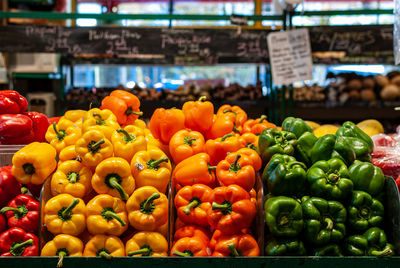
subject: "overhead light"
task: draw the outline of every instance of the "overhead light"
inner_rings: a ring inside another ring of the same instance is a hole
[[[135,87],[136,83],[134,81],[130,81],[126,83],[126,87],[131,89]]]

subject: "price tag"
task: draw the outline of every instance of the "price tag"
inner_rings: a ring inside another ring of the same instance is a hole
[[[313,67],[312,62],[311,49],[308,29],[298,29],[294,30],[281,32],[276,32],[270,33],[267,37],[268,47],[273,81],[275,85],[287,85],[295,82],[313,79],[312,78],[312,73]]]
[[[230,21],[232,25],[237,25],[241,26],[248,25],[248,18],[246,17],[245,16],[232,14],[230,17]]]

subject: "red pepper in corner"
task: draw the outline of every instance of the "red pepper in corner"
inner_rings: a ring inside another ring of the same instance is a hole
[[[39,245],[38,247],[39,242],[38,238],[33,234],[25,232],[22,228],[15,227],[3,232],[0,236],[0,252],[1,256],[38,256],[39,252]]]

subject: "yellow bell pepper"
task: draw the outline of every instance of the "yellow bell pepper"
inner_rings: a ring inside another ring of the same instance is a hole
[[[49,232],[53,233],[54,235],[61,234],[67,234],[77,236],[85,230],[86,226],[86,208],[84,203],[82,199],[76,198],[69,194],[61,194],[54,197],[47,201],[44,208],[44,222]]]
[[[116,116],[109,110],[107,109],[101,110],[97,108],[92,108],[94,109],[89,110],[86,115],[83,122],[82,131],[85,132],[93,128],[100,129],[105,136],[108,140],[111,140],[112,135],[115,130],[120,128],[120,125],[118,124]]]
[[[41,256],[59,256],[59,260],[56,267],[62,267],[63,263],[63,259],[65,256],[74,257],[78,257],[82,256],[83,250],[83,245],[82,241],[78,238],[73,236],[64,234],[61,234],[56,236],[50,241],[45,244],[41,251]]]
[[[159,227],[154,231],[157,232],[161,234],[166,238],[168,237],[169,229],[169,227],[168,220],[165,224]]]
[[[169,157],[169,146],[168,144],[164,144],[159,140],[155,138],[154,137],[149,129],[145,128],[147,129],[144,129],[145,135],[145,137],[147,141],[147,146],[148,150],[150,147],[156,147],[160,149]]]
[[[142,129],[145,129],[146,128],[146,124],[143,120],[139,119],[137,119],[135,120],[133,125],[138,127]]]
[[[100,256],[107,259],[111,259],[113,257],[125,257],[125,248],[123,242],[116,236],[110,236],[98,234],[91,238],[84,248],[83,256],[89,257],[93,257]]]
[[[82,163],[86,166],[90,167],[94,167],[98,165],[102,161],[107,158],[113,156],[113,147],[110,141],[104,136],[100,130],[93,129],[84,133],[80,139],[78,139],[75,145],[75,150],[81,159]]]
[[[81,131],[78,126],[75,125],[72,121],[65,119],[60,119],[58,123],[53,122],[53,124],[49,126],[45,135],[45,140],[49,143],[55,148],[58,154],[63,148],[73,144],[79,139],[81,135]]]
[[[12,159],[12,173],[21,184],[34,184],[38,185],[43,183],[46,179],[55,169],[57,165],[56,158],[56,150],[50,145],[46,143],[34,142],[24,147],[15,153]]]
[[[114,156],[123,158],[130,163],[132,158],[135,154],[137,152],[142,150],[146,150],[147,146],[147,142],[144,135],[144,131],[138,127],[132,125],[128,125],[123,129],[118,129],[113,133],[111,141],[113,145],[114,151]]]
[[[136,229],[142,231],[153,231],[166,223],[168,219],[168,198],[164,194],[159,192],[155,187],[150,186],[146,186],[137,189],[132,195],[127,202],[126,207],[128,214],[128,218],[131,225]]]
[[[68,119],[69,120],[73,122],[81,129],[83,124],[84,117],[87,115],[87,111],[83,110],[67,110],[62,118]]]
[[[135,188],[135,180],[132,175],[129,164],[125,159],[118,157],[110,157],[100,162],[96,168],[95,173],[92,178],[92,186],[95,191],[99,194],[108,194],[112,196],[119,197],[124,200],[128,200],[130,193],[131,195]]]
[[[144,256],[161,257],[168,256],[168,242],[162,234],[155,232],[140,232],[135,234],[131,239],[127,241],[125,249],[127,256],[131,256],[136,257]]]
[[[73,160],[68,160],[59,164],[59,165],[56,171],[53,175],[51,181],[51,192],[54,197],[59,194],[66,193],[79,198],[83,198],[92,191],[91,185],[92,173],[90,169],[82,165],[79,161]]]
[[[74,160],[81,161],[81,160],[78,154],[76,153],[75,148],[75,143],[74,145],[70,145],[66,147],[61,150],[58,157],[59,159],[58,165],[60,165],[60,163],[70,160]]]
[[[95,197],[87,203],[87,225],[88,231],[92,234],[101,234],[114,235],[119,236],[127,230],[128,226],[128,220],[125,203],[119,198],[115,197],[106,194],[102,194]]]
[[[131,163],[131,167],[132,173],[136,181],[137,187],[150,186],[157,188],[160,192],[165,193],[168,184],[170,180],[172,167],[170,162],[167,156],[159,149],[155,147],[151,147],[146,151],[140,151],[135,154],[132,159]]]

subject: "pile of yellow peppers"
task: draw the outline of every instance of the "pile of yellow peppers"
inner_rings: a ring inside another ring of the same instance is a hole
[[[168,199],[165,194],[171,177],[171,163],[167,155],[168,151],[150,132],[143,121],[138,119],[131,125],[121,126],[111,110],[94,108],[88,111],[78,110],[69,111],[56,123],[51,124],[46,134],[46,140],[58,154],[58,165],[50,181],[52,197],[44,205],[43,214],[44,224],[48,231],[54,235],[53,239],[44,245],[40,256],[59,256],[58,266],[62,266],[63,256],[101,256],[107,259],[120,256],[167,256],[168,246],[167,238],[168,228]]]

